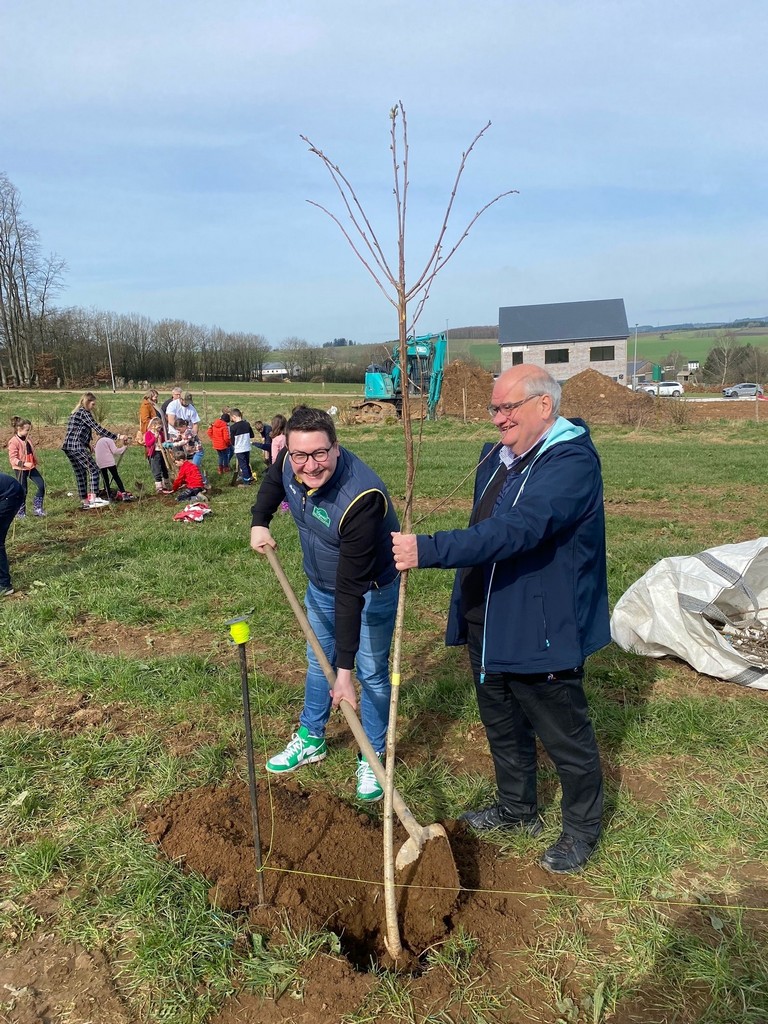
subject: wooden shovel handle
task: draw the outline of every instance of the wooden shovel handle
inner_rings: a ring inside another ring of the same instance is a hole
[[[270,564],[319,663],[330,686],[334,687],[336,679],[335,673],[283,569],[275,550],[266,545],[264,550]],[[361,750],[381,787],[385,787],[385,771],[364,730],[360,721],[353,708],[346,700],[341,700],[340,708]],[[424,830],[417,822],[397,790],[393,790],[393,808],[409,835],[421,843]]]

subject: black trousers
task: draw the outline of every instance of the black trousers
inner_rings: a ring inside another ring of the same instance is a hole
[[[555,765],[562,788],[562,830],[586,841],[595,841],[600,835],[603,804],[602,772],[596,740],[582,683],[583,667],[545,674],[486,673],[484,682],[480,684],[480,668],[482,660],[482,625],[469,625],[468,645],[480,715],[486,732],[495,768],[499,804],[510,817],[528,819],[538,814],[536,740],[537,735]]]
[[[108,497],[111,497],[110,482],[110,474],[116,486],[118,493],[125,492],[125,487],[120,477],[116,466],[101,467],[101,476],[104,484],[104,488]]]

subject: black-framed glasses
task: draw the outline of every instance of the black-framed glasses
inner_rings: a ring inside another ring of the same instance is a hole
[[[320,448],[310,453],[298,451],[288,453],[293,463],[299,466],[304,465],[311,457],[317,464],[325,464],[328,460],[329,454],[333,446],[326,448]]]
[[[493,417],[500,412],[507,415],[519,408],[531,399],[541,397],[541,394],[534,394],[514,403],[503,403],[499,405],[488,404],[487,408],[489,415]]]

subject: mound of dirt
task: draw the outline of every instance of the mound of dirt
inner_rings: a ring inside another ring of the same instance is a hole
[[[588,369],[566,381],[562,389],[561,414],[568,418],[578,417],[590,424],[617,425],[622,424],[634,424],[642,417],[653,418],[654,402],[652,397],[642,392],[634,392],[593,369]]]
[[[479,367],[467,364],[459,360],[455,360],[445,367],[438,416],[453,416],[472,421],[488,420],[487,406],[490,400],[493,384],[493,375]]]
[[[147,831],[171,859],[178,859],[213,882],[209,899],[228,912],[251,907],[254,922],[273,926],[277,911],[289,912],[293,927],[316,930],[325,926],[342,935],[345,951],[353,962],[366,965],[371,955],[385,958],[383,903],[380,881],[383,876],[383,847],[380,827],[374,820],[328,794],[304,791],[295,783],[259,787],[259,818],[269,846],[263,850],[264,880],[267,908],[258,908],[257,877],[247,786],[238,782],[222,788],[205,788],[173,796],[147,825]],[[396,874],[403,945],[416,955],[430,945],[447,937],[449,920],[458,898],[458,880],[447,841],[434,838],[427,843],[418,861]],[[399,828],[396,834],[396,850],[409,837]]]

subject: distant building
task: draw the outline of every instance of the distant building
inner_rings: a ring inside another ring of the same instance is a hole
[[[278,362],[268,362],[262,365],[262,379],[282,379],[288,377],[289,373],[285,364]]]
[[[627,346],[629,331],[623,298],[503,307],[499,308],[499,341],[502,371],[516,365],[527,364],[541,366],[562,382],[590,367],[625,384],[627,369]]]

